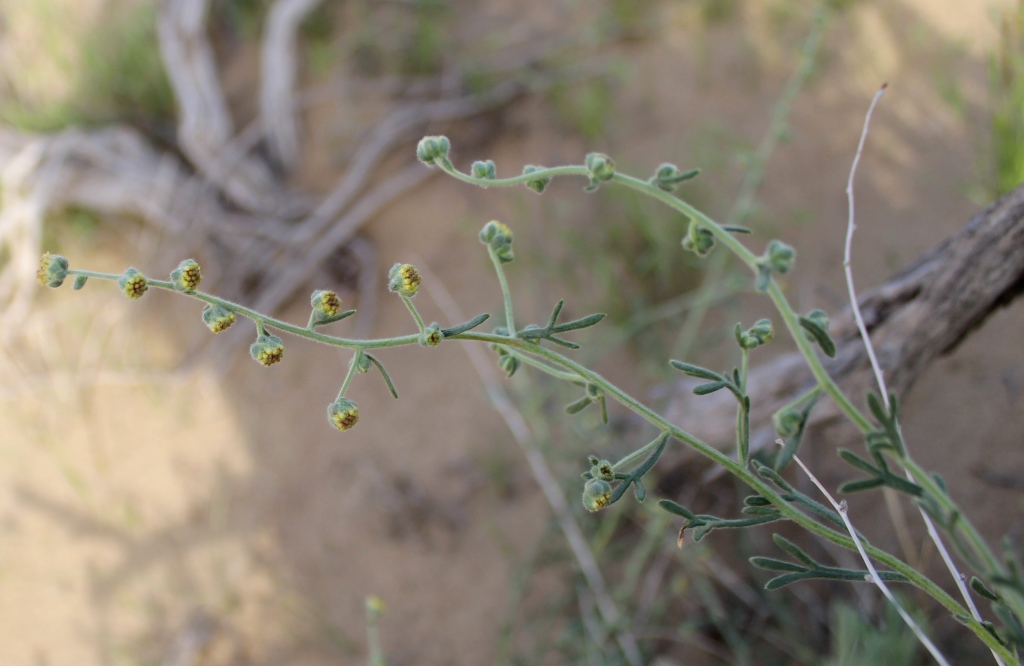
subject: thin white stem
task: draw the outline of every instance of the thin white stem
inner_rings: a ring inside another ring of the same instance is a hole
[[[873,111],[887,88],[887,84],[883,84],[875,94],[866,114],[856,154],[852,163],[846,190],[848,201],[848,222],[844,254],[844,270],[851,307],[857,326],[863,340],[882,398],[887,409],[891,409],[888,391],[884,376],[868,333],[859,305],[851,269],[851,254],[852,242],[855,229],[854,178],[865,144]],[[926,527],[927,533],[934,543],[974,619],[981,622],[982,618],[965,583],[965,576],[959,571],[932,520],[920,506],[919,510]],[[993,656],[1000,666],[1004,666],[1002,659],[993,651]],[[914,481],[909,471],[904,470],[908,480]],[[909,456],[904,442],[904,455]]]
[[[794,456],[793,460],[797,463],[823,495],[832,505],[843,521],[857,548],[859,554],[870,574],[867,578],[878,587],[889,602],[894,606],[901,617],[914,633],[918,640],[929,652],[939,665],[948,666],[948,662],[938,649],[927,636],[916,622],[901,606],[877,572],[870,558],[865,551],[853,525],[848,515],[848,508],[846,500],[838,503],[814,475],[809,470],[798,456]],[[776,443],[782,446],[784,442],[777,438]]]
[[[883,374],[877,359],[872,345],[859,307],[851,269],[851,252],[853,235],[856,228],[855,219],[853,185],[855,173],[861,157],[868,132],[871,117],[875,107],[887,88],[887,84],[883,84],[876,93],[866,115],[856,154],[851,167],[846,192],[848,200],[848,222],[844,254],[844,268],[849,296],[857,326],[864,340],[868,355],[885,404],[889,407],[888,393]]]

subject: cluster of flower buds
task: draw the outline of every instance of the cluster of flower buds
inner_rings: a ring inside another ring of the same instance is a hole
[[[321,320],[337,316],[341,311],[341,301],[336,292],[325,290],[317,290],[312,293],[310,303],[313,310],[315,319]]]
[[[68,261],[65,257],[47,252],[42,255],[39,268],[36,273],[38,282],[43,286],[55,288],[60,287],[63,283],[67,276],[68,268]]]
[[[585,159],[585,165],[589,172],[590,182],[585,189],[587,191],[594,191],[600,186],[601,182],[609,181],[614,177],[615,171],[615,166],[613,160],[607,155],[600,153],[589,153]]]
[[[338,399],[333,403],[328,406],[327,412],[330,423],[340,431],[345,431],[350,429],[355,426],[359,419],[359,409],[355,402],[343,397]]]
[[[489,247],[495,254],[502,264],[510,262],[514,259],[514,255],[512,247],[513,238],[513,234],[509,227],[502,223],[497,221],[490,221],[484,226],[479,235],[481,242]]]
[[[658,167],[653,177],[647,181],[664,191],[670,192],[674,191],[679,184],[695,177],[700,174],[700,169],[694,169],[684,172],[680,171],[675,165],[668,163],[664,163]]]
[[[716,242],[713,233],[708,229],[700,225],[695,221],[691,221],[688,228],[687,234],[682,240],[682,247],[686,250],[692,252],[702,258],[707,256],[713,248]]]
[[[278,337],[274,335],[266,333],[261,333],[250,347],[250,353],[253,359],[265,367],[268,367],[283,360],[284,346],[282,340]]]
[[[477,161],[472,164],[471,169],[471,175],[475,178],[487,180],[495,180],[497,177],[495,163],[491,160],[486,160],[484,161]]]
[[[122,276],[118,278],[118,285],[124,295],[130,299],[135,300],[141,298],[148,289],[148,279],[135,268],[128,268]]]
[[[784,274],[790,271],[795,261],[795,249],[779,240],[771,240],[768,245],[765,252],[757,261],[757,274],[756,289],[763,292],[767,289],[772,273]]]
[[[751,350],[759,346],[766,344],[772,340],[773,336],[773,328],[772,323],[768,318],[757,320],[751,328],[746,331],[742,331],[740,324],[737,324],[735,332],[737,341],[741,348],[747,350]]]
[[[435,322],[427,326],[426,325],[421,333],[418,341],[421,346],[428,347],[435,347],[439,345],[443,339],[443,334],[438,323]]]
[[[525,182],[525,186],[538,194],[542,194],[551,181],[550,177],[544,176],[529,179]],[[523,175],[528,175],[545,170],[546,167],[534,165],[526,165],[523,169]]]
[[[202,278],[200,267],[198,263],[192,259],[186,259],[180,263],[178,267],[172,272],[170,277],[174,289],[180,291],[187,293],[195,292],[201,282]]]
[[[415,267],[409,264],[396,263],[389,272],[388,281],[388,287],[390,291],[395,292],[407,297],[412,297],[416,295],[421,281],[421,277]]]
[[[221,305],[207,304],[204,308],[202,315],[203,321],[212,332],[216,334],[224,331],[237,321],[234,313]]]
[[[450,143],[447,137],[443,136],[428,136],[421,139],[418,144],[416,150],[417,158],[427,166],[435,166],[438,162],[443,163],[447,161],[450,148]]]

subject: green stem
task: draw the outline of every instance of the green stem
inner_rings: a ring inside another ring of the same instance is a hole
[[[182,292],[175,290],[170,282],[157,280],[147,279],[148,286],[175,292],[208,303],[221,306],[235,313],[246,317],[256,322],[262,322],[266,326],[320,343],[354,350],[397,347],[419,342],[419,334],[370,340],[350,339],[327,335],[301,327],[273,317],[267,316],[238,304],[200,291]],[[122,275],[74,269],[70,269],[68,275],[82,275],[92,278],[115,281]]]
[[[513,314],[513,307],[511,293],[506,277],[502,263],[494,249],[490,245],[487,249],[498,278],[503,296],[506,320],[506,326],[510,337],[516,337],[516,331]]]
[[[562,371],[547,364],[527,354],[520,353],[517,351],[505,348],[504,350],[516,358],[521,362],[531,366],[555,378],[572,383],[585,383],[584,379],[574,373]]]
[[[661,444],[661,435],[649,443],[627,455],[612,465],[613,472],[625,472],[644,459],[648,453]]]
[[[749,451],[749,420],[748,399],[746,395],[746,387],[750,349],[742,348],[741,353],[741,362],[739,371],[740,377],[739,389],[744,398],[739,404],[737,414],[737,458],[745,467],[748,463]]]
[[[721,465],[755,491],[768,499],[784,516],[820,537],[850,550],[856,550],[856,545],[848,535],[825,526],[791,505],[770,485],[739,462],[674,425],[598,374],[556,352],[526,341],[509,339],[491,334],[468,332],[454,337],[462,339],[502,344],[517,348],[528,354],[538,356],[553,364],[575,373],[588,382],[597,386],[624,406],[662,430],[670,432],[671,436],[689,445],[710,460]],[[898,558],[870,544],[863,544],[868,555],[883,565],[906,576],[910,582],[932,597],[951,613],[970,617],[969,611],[928,578]],[[966,624],[987,646],[994,650],[1009,664],[1019,664],[1018,660],[979,623],[972,619]]]
[[[407,308],[413,317],[421,334],[423,334],[425,330],[425,325],[417,310],[409,297],[401,293],[400,295]]]
[[[357,367],[356,361],[361,350],[357,350],[350,362],[346,375],[340,388],[338,394],[336,401],[343,398],[356,371]]]

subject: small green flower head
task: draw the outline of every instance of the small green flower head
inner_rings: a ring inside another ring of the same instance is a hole
[[[202,317],[204,322],[212,332],[216,334],[222,332],[231,326],[236,320],[235,314],[231,311],[219,305],[207,304],[203,310]]]
[[[611,463],[607,460],[598,460],[591,456],[592,465],[590,472],[593,478],[610,482],[610,481],[614,480],[614,472]]]
[[[198,287],[202,279],[199,263],[192,259],[186,259],[180,263],[178,267],[173,271],[170,276],[174,289],[180,291],[187,293],[194,292]]]
[[[136,300],[142,297],[144,293],[148,290],[148,282],[147,278],[134,268],[128,268],[122,276],[118,278],[118,284],[124,295],[130,299]]]
[[[538,194],[542,194],[551,181],[551,177],[539,177],[525,181],[526,187]],[[526,165],[523,170],[523,174],[528,175],[546,169],[542,166],[530,165]]]
[[[615,173],[615,166],[613,161],[608,155],[600,153],[589,153],[585,159],[585,165],[590,173],[592,181],[606,181],[611,180]]]
[[[41,258],[39,268],[37,271],[37,280],[41,285],[54,288],[61,286],[63,282],[66,278],[69,264],[67,259],[61,255],[57,255],[46,252]]]
[[[332,426],[341,431],[345,431],[350,429],[355,426],[359,419],[359,409],[355,402],[344,398],[340,398],[328,406],[327,413]]]
[[[503,263],[511,262],[514,258],[512,246],[513,234],[509,227],[502,223],[497,221],[490,221],[484,226],[479,235],[481,242],[493,249],[499,260]]]
[[[433,166],[439,161],[447,161],[450,148],[450,143],[447,137],[443,136],[428,136],[421,139],[418,143],[416,153],[419,160],[428,166]]]
[[[715,244],[715,239],[713,233],[706,228],[701,226],[692,221],[689,226],[687,234],[682,240],[682,247],[702,258],[707,256],[713,248]]]
[[[795,260],[795,250],[790,246],[778,240],[773,240],[769,242],[764,257],[768,266],[775,272],[781,274],[787,273],[792,267]]]
[[[491,160],[487,160],[485,161],[477,161],[472,164],[471,169],[471,175],[474,177],[479,179],[492,180],[496,179],[496,164]]]
[[[369,372],[371,365],[371,359],[363,352],[359,350],[354,356],[351,362],[355,367],[355,372],[362,374]]]
[[[654,176],[648,181],[663,191],[671,192],[675,190],[679,184],[696,177],[700,173],[700,169],[693,169],[682,173],[675,164],[665,163],[658,167]]]
[[[419,345],[426,347],[435,347],[439,345],[443,339],[439,324],[435,322],[426,327],[419,337]]]
[[[335,292],[324,290],[318,290],[313,292],[310,302],[313,309],[316,313],[326,318],[338,315],[341,311],[341,300]]]
[[[596,477],[586,481],[582,496],[582,502],[585,508],[591,512],[595,512],[607,507],[610,503],[612,494],[612,490],[609,482]]]
[[[282,360],[283,356],[284,348],[282,340],[278,337],[270,334],[263,334],[258,336],[257,340],[250,347],[250,353],[253,359],[265,367],[268,367]]]
[[[775,413],[772,418],[774,430],[780,437],[789,438],[797,434],[803,425],[804,417],[800,411],[792,408],[785,408]]]
[[[421,277],[415,267],[409,264],[396,263],[389,272],[389,290],[400,294],[409,297],[415,296],[421,283]]]
[[[736,338],[741,348],[751,350],[757,347],[769,343],[773,338],[773,329],[772,322],[768,319],[759,319],[751,328],[746,331],[741,331],[738,323],[736,327]]]

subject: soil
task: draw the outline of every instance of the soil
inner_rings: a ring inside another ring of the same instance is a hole
[[[108,285],[91,283],[81,292],[42,292],[18,349],[0,370],[0,664],[157,664],[192,638],[206,646],[197,665],[365,663],[364,598],[378,594],[388,607],[379,627],[390,664],[487,664],[495,661],[518,571],[549,527],[550,511],[503,422],[491,406],[465,353],[454,344],[381,353],[402,398],[394,401],[375,374],[357,377],[350,393],[359,401],[361,420],[353,431],[339,435],[323,416],[346,369],[347,357],[311,343],[287,342],[286,360],[267,370],[239,356],[226,375],[207,368],[179,372],[181,353],[202,331],[196,306],[162,292],[130,305]],[[821,66],[789,116],[792,135],[772,156],[761,192],[753,244],[777,235],[795,244],[800,260],[787,288],[799,309],[839,307],[845,292],[839,268],[846,220],[845,184],[867,103],[881,82],[891,85],[877,112],[857,182],[858,228],[854,264],[858,288],[867,289],[962,225],[984,204],[987,97],[985,60],[998,40],[988,8],[1013,5],[949,0],[864,1],[853,3],[828,26]],[[668,3],[655,9],[659,30],[613,50],[624,75],[615,80],[603,138],[588,143],[544,100],[528,101],[508,110],[508,132],[489,143],[488,154],[506,174],[524,165],[577,162],[590,148],[609,151],[624,171],[645,175],[663,161],[706,167],[694,196],[715,217],[726,214],[741,176],[736,149],[757,144],[806,28],[806,13],[792,2],[749,3],[721,22],[704,21],[698,3]],[[1024,480],[1024,345],[1024,308],[1018,302],[995,316],[959,349],[928,371],[905,405],[904,431],[919,462],[943,474],[972,519],[993,542],[1023,524],[1021,492],[999,486],[986,472]],[[437,176],[412,196],[391,206],[367,228],[383,264],[406,260],[421,264],[454,295],[466,315],[499,310],[500,296],[474,232],[493,217],[520,229],[517,256],[547,255],[561,228],[582,228],[599,214],[604,194],[583,196],[578,183],[556,183],[542,199],[524,190],[484,192]],[[138,261],[121,225],[61,241],[73,263],[114,270]],[[339,130],[324,110],[311,110],[307,138],[312,162],[331,168],[326,150]],[[372,335],[405,334],[412,324],[399,301],[381,292]],[[549,286],[524,294],[523,312],[540,320],[559,290]],[[534,584],[532,604],[564,592],[567,578],[545,574]],[[648,389],[619,361],[600,369],[641,393]],[[427,283],[417,301],[426,319],[446,322]],[[512,2],[480,10],[490,27],[514,16]],[[537,9],[536,25],[568,29],[561,18]],[[332,182],[320,171],[299,184],[316,191]],[[588,305],[602,302],[592,287],[575,295]],[[305,321],[305,305],[297,302],[286,317]],[[819,460],[828,457],[828,442],[811,442]],[[453,155],[463,168],[478,157],[458,152]],[[583,463],[587,450],[558,453]],[[535,287],[514,269],[513,284]]]

